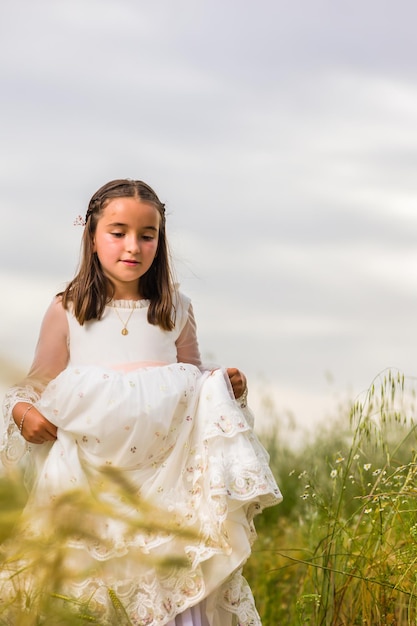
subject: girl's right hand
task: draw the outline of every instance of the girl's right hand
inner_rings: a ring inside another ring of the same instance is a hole
[[[20,426],[23,415],[25,414],[22,427],[20,431],[25,440],[31,443],[37,444],[41,444],[47,441],[55,441],[57,437],[57,427],[46,419],[36,408],[36,407],[27,403],[18,403],[13,410],[13,418],[17,426]],[[28,410],[29,405],[31,408]]]

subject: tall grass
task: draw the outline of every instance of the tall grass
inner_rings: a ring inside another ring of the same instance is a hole
[[[259,543],[246,569],[265,626],[280,624],[340,625],[353,626],[357,624],[373,626],[417,624],[417,481],[417,466],[415,416],[416,393],[413,380],[406,381],[402,374],[389,371],[377,378],[366,394],[326,431],[318,433],[316,439],[297,453],[278,447],[276,441],[271,441],[272,458],[284,495],[290,494],[291,504],[284,512],[278,508],[258,525]]]

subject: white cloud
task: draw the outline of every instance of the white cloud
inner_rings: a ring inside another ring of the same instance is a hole
[[[4,1],[0,29],[2,104],[3,131],[0,152],[0,251],[2,292],[8,296],[1,307],[1,350],[29,362],[40,318],[51,297],[75,272],[81,231],[71,225],[78,212],[83,214],[92,192],[107,180],[121,176],[140,177],[154,186],[167,206],[175,259],[183,288],[194,298],[204,352],[244,366],[253,375],[266,370],[276,386],[285,381],[289,401],[326,394],[323,372],[330,369],[343,390],[346,384],[365,385],[378,370],[393,362],[410,370],[414,367],[410,347],[416,339],[413,320],[416,303],[416,209],[417,82],[414,67],[416,6],[411,2],[338,3],[337,7],[329,0],[293,4],[263,0],[259,3],[182,0],[148,3],[125,0]]]

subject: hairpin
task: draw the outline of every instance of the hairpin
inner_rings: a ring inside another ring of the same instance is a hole
[[[76,226],[85,226],[87,222],[88,219],[93,212],[94,211],[90,208],[89,208],[86,213],[85,219],[80,215],[77,216],[73,223]]]
[[[74,221],[73,224],[75,226],[85,226],[85,219],[80,215],[78,215]]]

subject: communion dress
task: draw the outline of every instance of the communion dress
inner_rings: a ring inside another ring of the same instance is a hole
[[[6,424],[1,458],[5,468],[24,462],[29,476],[30,492],[26,512],[29,533],[42,535],[42,511],[63,494],[77,489],[98,493],[103,502],[112,503],[120,513],[113,518],[91,518],[92,536],[73,536],[69,544],[69,559],[84,576],[76,576],[65,593],[97,610],[103,624],[119,624],[112,615],[109,589],[122,605],[133,626],[256,626],[261,624],[250,589],[241,572],[256,535],[252,519],[265,508],[279,503],[283,499],[269,468],[269,457],[253,432],[253,417],[250,409],[234,397],[225,369],[206,371],[201,364],[192,305],[185,295],[175,292],[175,329],[167,332],[147,322],[149,301],[110,301],[100,319],[80,325],[70,311],[66,311],[68,362],[52,364],[55,351],[42,344],[44,335],[48,335],[46,315],[32,369],[24,383],[9,390],[4,405]],[[117,471],[138,499],[165,512],[171,530],[129,528],[129,519],[137,512],[132,502],[106,491],[105,467]],[[57,429],[57,440],[39,445],[26,443],[10,415],[14,405],[20,401],[31,402]],[[157,560],[183,557],[183,566],[157,567]],[[43,370],[56,373],[50,380]],[[122,323],[129,333],[122,335]],[[55,300],[51,306],[63,306]]]

